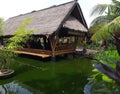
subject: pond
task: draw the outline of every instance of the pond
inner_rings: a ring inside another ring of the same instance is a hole
[[[54,62],[48,61],[43,61],[33,58],[22,57],[18,57],[15,63],[10,66],[15,70],[15,74],[12,78],[1,80],[0,81],[0,94],[84,94],[84,86],[88,83],[87,78],[90,77],[92,69],[92,61],[88,59],[80,57],[79,57],[72,59],[62,59],[58,61]]]

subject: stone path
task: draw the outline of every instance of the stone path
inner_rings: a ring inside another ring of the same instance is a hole
[[[98,50],[89,49],[85,49],[77,48],[76,51],[84,54],[85,55],[93,55],[99,52]]]

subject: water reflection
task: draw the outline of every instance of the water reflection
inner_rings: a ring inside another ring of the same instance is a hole
[[[31,65],[33,65],[39,67],[43,69],[48,69],[44,71],[40,69],[40,70],[30,66],[28,66],[24,64],[16,64],[12,67],[15,68],[16,73],[14,77],[9,79],[4,80],[0,80],[0,84],[3,84],[1,85],[0,86],[0,94],[84,94],[83,89],[84,91],[84,86],[88,81],[86,80],[91,71],[91,61],[87,59],[81,58],[77,58],[69,60],[62,60],[57,62],[42,62],[35,60],[23,58],[21,59],[20,57],[21,62],[28,63],[28,60]],[[7,83],[10,82],[12,83]],[[5,84],[6,83],[8,84]]]
[[[46,80],[34,79],[31,81],[21,82],[17,82],[15,81],[7,84],[1,85],[0,86],[0,94],[80,94],[78,93],[83,94],[83,89],[84,85],[86,82],[86,75],[82,74],[78,73],[80,74],[75,74],[71,75],[61,74],[57,75],[57,77],[53,79]]]
[[[103,81],[99,81],[101,82],[91,82],[93,83],[89,82],[85,85],[84,92],[84,94],[120,94],[120,90],[114,86],[112,89],[109,85],[108,87],[107,84]]]
[[[33,94],[33,93],[22,87],[17,83],[13,82],[10,83],[2,85],[0,85],[0,94]]]

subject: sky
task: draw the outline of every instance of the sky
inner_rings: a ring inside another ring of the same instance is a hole
[[[71,1],[73,0],[0,0],[0,17],[4,18],[6,20],[11,17],[16,16],[22,14],[24,14],[30,12],[34,10],[39,10],[55,5],[57,5]],[[90,11],[92,10],[93,6],[95,6],[97,4],[106,3],[110,3],[111,0],[78,0],[78,4],[79,3],[84,15],[86,21],[89,27],[90,23],[93,19],[94,18],[90,17]]]

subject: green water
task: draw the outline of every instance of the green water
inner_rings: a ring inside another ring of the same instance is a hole
[[[84,94],[84,87],[86,83],[87,85],[87,78],[91,75],[92,65],[92,61],[89,60],[89,59],[78,57],[80,58],[68,59],[62,59],[58,61],[55,62],[45,61],[38,60],[34,58],[35,59],[29,58],[20,57],[16,59],[16,63],[12,64],[11,67],[12,68],[15,70],[15,74],[12,78],[1,80],[0,81],[0,94]]]

